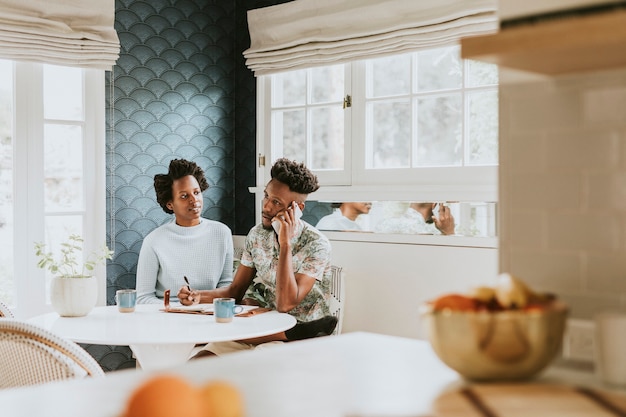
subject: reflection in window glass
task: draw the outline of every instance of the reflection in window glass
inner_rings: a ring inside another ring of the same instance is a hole
[[[441,223],[434,221],[433,216],[438,218],[441,203],[437,203],[433,211],[435,203],[415,201],[411,202],[405,201],[343,202],[329,202],[307,201],[304,212],[303,219],[321,230],[344,231],[353,231],[390,234],[415,234],[438,235],[453,234],[457,236],[484,237],[496,237],[496,203],[490,202],[447,202],[443,204],[452,216],[452,228],[439,230],[445,226]]]
[[[52,65],[43,65],[44,87],[44,116],[46,119],[79,120],[83,120],[83,102],[82,69],[78,68],[61,67]]]
[[[84,206],[83,187],[83,163],[82,140],[82,130],[79,126],[57,125],[46,124],[44,128],[44,147],[45,205],[46,211],[70,211],[83,210]]]
[[[13,65],[10,61],[0,60],[0,300],[10,306],[14,306],[16,302],[15,295],[15,286],[13,268],[13,227],[14,223],[13,210],[13,91]]]

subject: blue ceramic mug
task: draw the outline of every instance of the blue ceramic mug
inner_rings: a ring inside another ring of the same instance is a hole
[[[237,314],[243,311],[243,307],[239,305],[235,305],[235,298],[215,298],[213,301],[214,309],[214,313],[216,322],[221,323],[228,323],[232,321],[235,314]]]
[[[137,293],[135,289],[124,289],[120,290],[117,290],[115,298],[118,306],[118,310],[123,313],[134,312],[135,310]]]

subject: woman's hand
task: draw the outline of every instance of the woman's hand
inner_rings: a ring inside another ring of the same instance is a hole
[[[179,290],[177,296],[180,303],[184,305],[190,305],[197,304],[201,302],[201,296],[200,291],[191,290],[186,286],[182,286]]]

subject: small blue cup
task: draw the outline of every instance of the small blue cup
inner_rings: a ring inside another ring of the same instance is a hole
[[[221,323],[227,323],[232,322],[234,315],[239,313],[243,311],[243,307],[239,305],[235,305],[235,298],[215,298],[213,301],[214,309],[214,313],[216,322]]]
[[[123,313],[135,312],[137,294],[135,289],[123,289],[116,291],[116,302],[118,306],[118,310]]]

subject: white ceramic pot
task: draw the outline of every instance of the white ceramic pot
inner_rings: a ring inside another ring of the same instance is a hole
[[[96,277],[92,276],[88,277],[65,277],[57,276],[52,278],[51,289],[51,301],[53,308],[60,316],[67,317],[77,317],[87,315],[97,303],[97,282]]]

